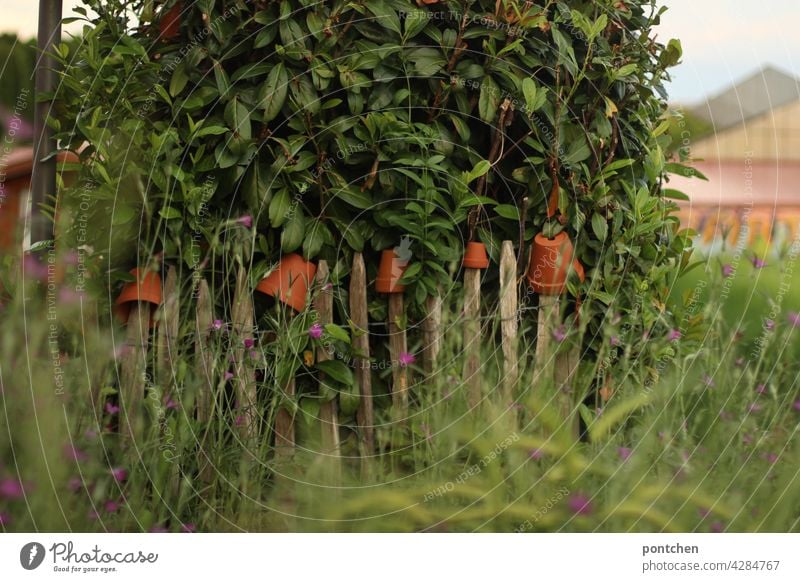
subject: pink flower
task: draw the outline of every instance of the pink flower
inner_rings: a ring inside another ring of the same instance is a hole
[[[775,322],[771,319],[766,319],[764,323],[764,327],[768,330],[773,330],[775,326]]]
[[[107,414],[114,415],[120,412],[120,407],[111,403],[112,402],[107,402],[105,406],[105,410]]]
[[[561,325],[552,331],[552,336],[554,340],[560,343],[565,340],[567,336],[565,325]]]
[[[223,380],[227,382],[227,381],[231,380],[234,376],[235,375],[231,372],[230,371],[226,371],[223,376]]]
[[[248,229],[252,227],[253,221],[253,220],[251,215],[244,215],[236,219],[236,222],[241,225]]]
[[[123,468],[115,468],[110,472],[115,480],[120,483],[126,481],[128,474],[127,470]]]
[[[6,526],[10,525],[11,521],[11,517],[10,516],[7,512],[0,512],[0,526]]]
[[[800,327],[800,313],[796,312],[788,312],[787,319],[791,326],[795,328]]]
[[[619,447],[617,450],[619,456],[622,460],[623,462],[628,460],[631,457],[632,453],[632,449],[631,449],[627,447]]]
[[[76,493],[83,487],[83,483],[79,477],[73,477],[68,480],[67,487],[71,492]]]
[[[104,508],[107,513],[114,513],[118,511],[120,507],[119,503],[113,500],[107,500],[104,504]]]
[[[708,517],[711,513],[710,509],[704,508],[698,508],[698,513],[700,517],[704,519]]]
[[[195,525],[191,523],[184,523],[181,528],[184,533],[193,533],[197,530],[196,529]]]
[[[407,352],[402,352],[399,356],[398,360],[401,367],[406,367],[411,364],[412,364],[416,361],[416,357],[412,354]]]
[[[710,528],[711,532],[716,533],[720,533],[724,531],[725,527],[723,523],[718,521],[714,521],[710,526]]]
[[[759,269],[763,269],[768,264],[763,260],[754,255],[751,259],[752,265],[753,263],[754,268]]]
[[[315,323],[311,325],[308,331],[308,335],[313,339],[320,339],[323,334],[323,326],[319,323]]]
[[[616,336],[611,336],[610,341],[611,346],[617,347],[621,345],[621,340]]]
[[[150,528],[149,533],[167,533],[168,531],[166,528],[160,525],[155,525]]]
[[[751,403],[748,407],[748,412],[753,413],[755,413],[761,411],[762,407],[757,403]]]
[[[529,458],[530,458],[537,461],[543,458],[544,454],[542,450],[538,448],[536,448],[531,450],[529,454]]]
[[[589,515],[592,511],[591,501],[583,494],[578,493],[571,496],[568,501],[568,507],[575,515]]]
[[[668,341],[672,342],[680,340],[682,336],[682,333],[677,329],[672,329],[669,333],[667,337]]]
[[[755,390],[759,394],[765,394],[767,391],[767,386],[766,388],[765,384],[758,384]]]
[[[40,259],[33,255],[28,253],[24,257],[22,265],[23,265],[23,276],[29,277],[41,281],[46,281],[48,276],[48,271],[47,267]]]
[[[11,478],[7,478],[0,481],[0,497],[3,497],[7,499],[21,499],[24,495],[24,489],[21,482],[19,480]]]
[[[62,287],[59,291],[59,302],[66,305],[72,305],[79,304],[84,295],[76,290],[66,287]]]
[[[169,410],[176,410],[179,408],[179,404],[171,398],[167,397],[165,400],[164,406]]]
[[[732,276],[735,270],[733,266],[729,264],[726,264],[722,266],[722,274],[724,278],[728,278],[728,277]]]
[[[240,427],[245,425],[245,420],[246,422],[245,416],[241,415],[238,415],[235,420],[235,426]]]
[[[704,384],[708,387],[713,387],[716,385],[715,384],[712,377],[707,374],[704,374],[703,380]]]
[[[254,340],[251,338],[247,338],[243,340],[243,344],[245,348],[249,350],[250,349],[254,347]]]
[[[794,402],[793,407],[796,411],[800,411],[800,400],[798,400]]]
[[[773,453],[768,453],[764,455],[761,456],[766,460],[771,464],[774,464],[778,461],[779,457],[777,454]]]
[[[214,320],[211,326],[213,330],[221,330],[223,327],[223,321],[219,319],[215,319],[217,320]]]
[[[69,460],[80,462],[86,461],[89,457],[85,453],[73,445],[69,444],[64,446],[64,453]]]

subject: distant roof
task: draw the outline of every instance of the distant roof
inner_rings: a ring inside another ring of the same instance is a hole
[[[800,79],[770,66],[767,66],[720,93],[691,108],[691,113],[704,119],[713,124],[717,132],[745,122],[778,107],[800,99]]]

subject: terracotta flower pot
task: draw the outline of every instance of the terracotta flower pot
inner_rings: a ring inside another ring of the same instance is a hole
[[[544,295],[558,295],[564,292],[570,267],[577,273],[581,282],[585,281],[585,273],[582,265],[574,256],[574,248],[572,242],[566,232],[560,232],[553,239],[549,239],[540,233],[536,235],[531,255],[527,278],[533,290],[537,293]]]
[[[399,259],[392,248],[382,252],[378,275],[376,279],[376,290],[381,293],[386,293],[390,294],[397,293],[401,293],[405,290],[405,286],[399,283],[408,265],[408,261]]]
[[[178,1],[168,10],[162,14],[159,23],[159,32],[162,40],[171,40],[179,36],[180,32],[181,13],[183,8],[181,1]]]
[[[114,313],[123,323],[127,323],[132,303],[137,302],[147,302],[154,305],[150,313],[150,327],[155,326],[155,308],[162,303],[162,288],[160,275],[156,272],[136,268],[129,271],[137,280],[126,284],[115,302]]]
[[[490,265],[486,248],[484,244],[479,242],[469,242],[466,247],[463,261],[463,265],[465,268],[478,269],[486,269]]]
[[[283,256],[277,268],[266,277],[257,285],[256,290],[269,296],[274,297],[297,311],[301,311],[305,308],[308,290],[314,279],[317,269],[316,265],[306,261],[298,254],[292,253]]]

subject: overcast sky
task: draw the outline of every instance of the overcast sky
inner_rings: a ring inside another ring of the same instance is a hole
[[[717,93],[728,85],[747,76],[765,64],[771,64],[800,77],[800,34],[797,30],[800,25],[800,0],[670,0],[664,0],[670,10],[664,15],[658,38],[664,42],[671,37],[681,38],[684,49],[684,63],[674,70],[670,93],[672,101],[687,103],[699,102],[704,95]],[[36,30],[36,12],[38,4],[37,0],[0,0],[0,32],[14,31],[24,37],[34,36]],[[80,0],[63,0],[65,16],[75,6],[80,4]]]

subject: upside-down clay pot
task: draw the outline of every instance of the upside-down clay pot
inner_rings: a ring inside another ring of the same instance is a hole
[[[571,240],[566,232],[561,232],[552,239],[547,238],[542,234],[537,234],[534,240],[527,277],[530,285],[535,292],[544,295],[558,295],[564,292],[570,267],[575,270],[581,282],[585,281],[585,274],[583,266],[574,256],[574,248]]]
[[[283,256],[277,268],[266,277],[257,285],[256,290],[269,296],[274,297],[299,312],[305,308],[308,290],[312,283],[316,274],[317,268],[314,264],[306,261],[298,254],[292,253]]]
[[[130,273],[136,278],[134,282],[126,283],[115,303],[114,313],[123,323],[127,323],[133,302],[146,302],[152,304],[150,315],[150,328],[155,326],[155,308],[161,304],[162,298],[161,278],[157,272],[135,268]]]
[[[463,265],[465,268],[478,269],[486,269],[489,265],[489,260],[486,248],[484,244],[479,242],[469,242],[466,247],[463,261]]]
[[[399,283],[408,265],[408,261],[400,259],[391,248],[383,251],[381,257],[378,274],[376,280],[376,290],[381,293],[389,293],[387,294],[401,293],[405,290],[405,286]]]
[[[179,36],[180,32],[181,13],[183,7],[181,1],[178,1],[168,10],[162,14],[159,23],[159,29],[160,37],[164,40],[171,40]]]

